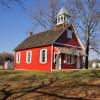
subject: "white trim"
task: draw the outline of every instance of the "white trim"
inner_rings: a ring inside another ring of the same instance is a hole
[[[18,52],[16,54],[16,63],[19,64],[21,60],[21,54],[22,53]]]
[[[52,67],[53,64],[53,58],[54,60],[53,55],[53,44],[51,47],[51,72],[52,70],[53,65]]]
[[[61,55],[58,55],[58,57],[56,63],[56,68],[57,70],[61,70],[61,66],[62,68],[61,64],[62,58],[61,60]],[[59,67],[59,65],[60,65],[60,66]]]
[[[53,43],[58,44],[68,46],[80,48],[82,47],[71,45],[61,43],[55,42]]]
[[[76,66],[77,64],[77,69],[80,69],[81,65],[80,64],[80,57],[79,55],[77,59],[77,63]]]
[[[26,63],[29,64],[31,63],[32,59],[32,51],[27,51],[26,54]],[[30,61],[29,62],[28,58],[30,52],[30,59],[29,57]]]
[[[59,52],[54,52],[54,56],[53,54],[54,58],[54,64],[57,59],[59,55]],[[56,53],[57,55],[56,60],[55,57]]]
[[[40,52],[40,63],[42,64],[46,64],[47,62],[47,49],[41,49]],[[45,50],[45,62],[42,62],[42,51]]]
[[[85,48],[82,43],[78,35],[77,33],[76,35],[77,32],[73,24],[72,25],[75,32],[74,33],[76,37],[82,48],[83,49],[85,50]]]

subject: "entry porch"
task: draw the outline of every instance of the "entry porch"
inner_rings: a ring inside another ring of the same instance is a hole
[[[76,49],[77,48],[72,48],[68,49],[68,48],[57,47],[59,51],[60,52],[54,52],[54,60],[52,70],[56,70],[69,69],[82,69],[84,61],[83,60],[84,55],[82,54],[82,50],[81,52]]]

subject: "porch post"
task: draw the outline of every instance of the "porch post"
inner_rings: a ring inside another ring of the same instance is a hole
[[[51,71],[52,71],[54,63],[54,47],[52,43],[51,50]]]
[[[81,68],[80,57],[79,55],[77,58],[77,66],[76,64],[77,69],[80,69]]]

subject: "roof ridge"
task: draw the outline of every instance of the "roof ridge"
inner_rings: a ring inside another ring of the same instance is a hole
[[[37,35],[48,32],[49,31],[55,30],[53,29],[48,29],[50,30],[46,30],[44,31],[38,32],[32,35],[33,36]]]

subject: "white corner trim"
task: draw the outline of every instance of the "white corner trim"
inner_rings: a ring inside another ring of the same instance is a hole
[[[54,50],[53,52],[53,44],[51,47],[51,70],[52,72],[53,62],[53,58],[54,60],[53,54]]]
[[[16,55],[16,63],[19,64],[21,60],[21,52],[17,52]]]
[[[47,49],[41,49],[40,52],[40,63],[42,64],[46,64],[47,62]],[[45,62],[42,62],[42,51],[45,50]]]
[[[76,37],[82,48],[83,49],[85,50],[85,48],[82,43],[78,35],[77,33],[76,35],[77,32],[73,24],[72,25],[73,27],[75,32],[74,33]]]
[[[32,59],[32,50],[31,52],[30,50],[26,52],[26,63],[29,64],[31,63]],[[30,61],[28,61],[28,56],[30,52],[30,59],[29,57]]]
[[[60,44],[61,45],[74,47],[80,48],[82,47],[72,45],[66,44],[55,42],[53,43],[58,44]]]
[[[53,60],[54,64],[57,59],[60,53],[58,52],[54,52],[54,56],[53,54],[54,58],[54,62]],[[56,60],[55,57],[56,53],[57,55]]]

